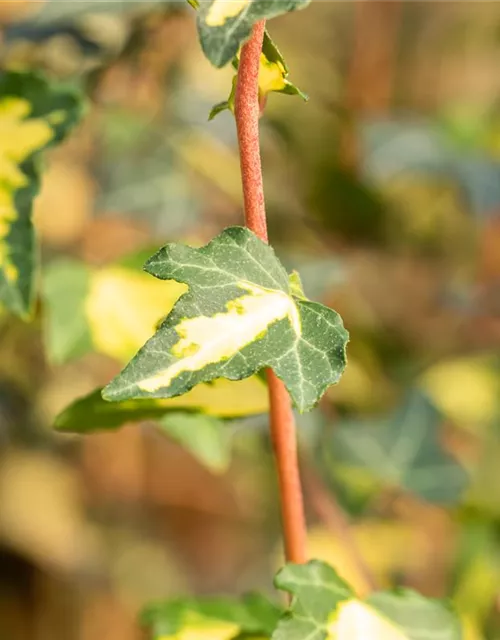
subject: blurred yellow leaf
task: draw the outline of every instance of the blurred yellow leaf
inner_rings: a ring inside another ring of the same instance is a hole
[[[201,625],[192,624],[185,627],[176,634],[167,636],[160,636],[157,640],[230,640],[238,634],[239,629],[239,625],[230,622],[208,621],[205,620]]]
[[[100,270],[92,275],[89,295],[86,301],[86,315],[91,329],[92,339],[97,350],[121,361],[128,361],[153,334],[158,320],[168,314],[179,297],[187,290],[187,286],[173,281],[167,282],[153,279],[149,275],[119,267]]]
[[[41,9],[45,1],[46,0],[3,0],[0,3],[0,23],[8,23],[26,19],[28,15]]]
[[[484,618],[488,613],[496,598],[498,591],[498,586],[500,579],[500,567],[497,566],[491,555],[478,556],[461,574],[459,582],[455,591],[453,598],[454,603],[458,611],[466,613],[470,616],[469,627],[472,627],[472,618],[477,619]]]
[[[51,163],[45,172],[41,191],[34,204],[34,222],[41,237],[44,241],[56,246],[64,246],[74,242],[82,235],[86,224],[92,216],[95,186],[88,174],[82,167],[77,164],[59,161]]]
[[[82,499],[79,494],[78,481],[74,471],[67,465],[45,454],[13,451],[4,458],[0,467],[0,537],[11,546],[37,563],[62,570],[74,570],[98,561],[99,550],[94,532],[85,521]]]
[[[463,633],[463,640],[484,640],[484,637],[480,630],[479,626],[470,618],[466,617],[462,617],[461,621]]]
[[[422,376],[421,383],[423,388],[443,414],[457,424],[470,428],[484,424],[488,424],[495,416],[499,408],[500,388],[498,376],[493,368],[491,359],[474,357],[455,359],[435,365]]]
[[[365,562],[379,584],[384,587],[390,587],[392,574],[400,572],[411,572],[426,564],[427,548],[425,539],[421,533],[414,528],[401,522],[379,521],[373,521],[367,520],[351,528],[353,538]],[[358,594],[364,592],[366,585],[364,577],[359,574],[357,567],[338,538],[329,530],[322,528],[311,529],[308,539],[308,555],[325,561],[336,569],[341,577],[347,581]],[[414,549],[414,553],[408,554],[408,548]]]

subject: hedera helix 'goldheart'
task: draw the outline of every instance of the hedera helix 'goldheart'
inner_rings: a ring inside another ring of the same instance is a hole
[[[318,303],[306,300],[298,288],[296,276],[290,279],[271,247],[260,240],[246,228],[230,227],[201,249],[177,244],[168,244],[146,263],[145,270],[158,278],[185,283],[190,290],[183,294],[157,332],[145,345],[128,365],[103,391],[103,398],[114,401],[145,397],[173,397],[187,392],[198,383],[222,377],[234,380],[245,378],[266,367],[271,367],[284,382],[298,409],[305,412],[314,406],[328,386],[337,382],[345,368],[348,334],[336,312]]]
[[[287,274],[271,248],[248,229],[231,226],[201,249],[170,243],[146,262],[145,271],[159,279],[187,286],[177,300],[157,330],[125,368],[106,388],[78,401],[59,417],[57,426],[62,430],[82,432],[103,428],[114,429],[131,419],[155,419],[163,430],[216,472],[225,469],[229,461],[229,438],[218,402],[207,401],[211,380],[218,386],[243,384],[255,374],[270,367],[284,383],[299,412],[312,409],[328,386],[337,382],[345,368],[348,334],[338,313],[305,297],[298,273]],[[445,603],[424,598],[411,591],[377,592],[361,600],[328,564],[315,560],[302,565],[289,562],[275,577],[275,586],[293,596],[289,608],[285,610],[256,595],[236,601],[183,599],[149,606],[142,619],[155,640],[213,639],[218,640],[366,640],[460,640],[459,624]],[[304,7],[310,0],[187,0],[198,9],[197,22],[203,51],[217,68],[235,60],[239,80],[246,76],[250,109],[246,115],[255,132],[258,128],[257,117],[264,97],[271,91],[303,95],[287,79],[288,70],[280,53],[265,30],[265,19]],[[290,402],[280,382],[268,375],[271,405],[280,409],[272,419],[275,448],[287,464],[278,465],[283,499],[296,519],[284,517],[284,532],[300,532],[294,545],[305,548],[305,519],[301,516],[302,502]],[[57,300],[63,291],[70,291],[87,316],[71,325],[54,352],[61,360],[97,346],[109,350],[108,335],[89,330],[99,305],[88,304],[91,275],[76,268],[68,275],[67,267],[46,285],[45,300]],[[33,154],[48,144],[52,134],[45,125],[44,132],[22,157],[13,156],[19,171],[29,169]],[[247,149],[247,161],[261,176],[257,134]],[[52,338],[67,321],[68,315],[55,313]],[[242,117],[236,101],[240,149],[243,157]],[[232,109],[236,89],[234,82],[230,99],[214,110]],[[109,281],[100,274],[97,290],[107,295]],[[245,190],[245,203],[249,193],[263,204],[263,193]],[[264,218],[262,238],[267,237],[263,207],[252,216]],[[292,555],[287,546],[287,558],[306,558],[305,550]],[[244,186],[248,186],[248,170],[242,169]],[[294,491],[284,489],[289,475]],[[246,74],[240,73],[247,52]],[[90,301],[102,300],[102,296],[90,296]],[[117,271],[112,279],[116,293]],[[59,121],[47,118],[52,127]],[[108,322],[115,334],[117,325]],[[242,47],[251,35],[249,47]],[[226,409],[226,418],[235,411]]]

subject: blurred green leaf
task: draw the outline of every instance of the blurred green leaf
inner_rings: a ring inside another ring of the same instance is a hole
[[[231,457],[231,435],[227,425],[220,419],[200,413],[175,412],[164,415],[159,421],[160,430],[183,447],[208,468],[214,472],[223,472],[228,468]]]
[[[310,0],[236,0],[232,2],[227,2],[223,0],[208,0],[200,4],[197,18],[198,30],[203,51],[209,60],[217,67],[223,67],[233,59],[246,39],[250,36],[254,24],[263,19],[268,19],[306,6]]]
[[[43,281],[43,293],[45,302],[44,325],[44,331],[46,350],[49,357],[55,364],[60,364],[70,359],[77,358],[92,350],[92,338],[90,330],[85,314],[85,301],[89,292],[90,282],[90,271],[83,263],[67,260],[62,260],[49,266],[44,270]]]
[[[180,599],[152,605],[146,608],[141,617],[143,625],[150,631],[152,640],[175,640],[190,636],[205,640],[230,640],[243,637],[248,640],[269,637],[274,629],[280,613],[279,609],[262,596],[257,594],[250,594],[239,600],[216,598],[203,600],[187,599]]]
[[[468,482],[467,473],[444,449],[439,440],[439,428],[442,422],[442,416],[423,393],[414,390],[394,415],[386,419],[352,420],[339,423],[328,439],[324,437],[319,448],[321,457],[329,472],[337,481],[370,486],[376,491],[377,487],[384,486],[411,492],[430,502],[444,504],[453,504],[459,499]]]
[[[101,396],[101,390],[97,390],[75,402],[64,410],[56,419],[54,426],[58,431],[84,434],[107,430],[113,430],[134,422],[155,421],[160,431],[179,444],[213,472],[224,472],[230,463],[231,443],[231,433],[225,421],[198,411],[186,404],[186,411],[172,401],[152,400],[129,401],[115,404],[104,401]],[[172,402],[172,406],[167,405]]]
[[[379,245],[387,242],[387,230],[388,214],[387,207],[378,191],[372,185],[339,166],[338,160],[331,154],[317,153],[309,175],[309,205],[314,215],[324,227],[351,242]],[[338,144],[336,139],[325,140],[325,148]]]
[[[196,386],[188,393],[169,399],[150,399],[130,400],[113,403],[105,401],[102,397],[102,390],[98,389],[83,397],[76,400],[58,415],[55,422],[55,428],[61,431],[79,433],[88,433],[104,430],[115,430],[128,423],[149,420],[159,421],[170,412],[187,411],[200,412],[209,416],[224,418],[233,418],[266,413],[268,409],[268,399],[266,383],[256,375],[244,380],[234,381],[219,379],[209,383],[203,383]]]
[[[178,244],[165,245],[145,266],[147,271],[161,280],[175,279],[188,285],[190,291],[183,295],[160,328],[127,366],[103,391],[103,398],[113,401],[144,397],[173,397],[185,393],[198,383],[222,377],[232,380],[244,379],[268,366],[272,367],[287,387],[299,411],[310,410],[329,386],[337,382],[345,368],[345,352],[348,336],[340,317],[336,312],[320,304],[296,298],[290,288],[288,276],[272,249],[245,227],[230,227],[200,249]]]
[[[61,141],[81,116],[82,102],[76,94],[58,87],[53,87],[42,77],[34,73],[5,72],[0,73],[0,200],[2,211],[0,218],[0,299],[8,309],[21,316],[28,317],[32,312],[34,296],[35,270],[37,262],[32,214],[33,199],[37,195],[40,184],[40,151]]]
[[[392,592],[381,592],[375,593],[366,599],[366,603],[374,609],[379,615],[384,617],[392,623],[395,627],[401,631],[400,640],[420,640],[430,638],[437,640],[462,640],[462,634],[459,621],[454,612],[448,604],[440,600],[427,598],[409,589],[402,589]],[[375,639],[385,640],[385,636],[371,636]]]

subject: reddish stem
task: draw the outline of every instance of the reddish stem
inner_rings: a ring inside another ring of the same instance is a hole
[[[265,20],[255,23],[250,40],[242,47],[239,65],[237,86],[235,100],[235,111],[240,157],[246,226],[265,242],[268,240],[259,141],[259,122],[260,110],[258,90],[259,65],[265,27]],[[279,483],[286,558],[288,562],[302,563],[306,561],[306,529],[303,502],[298,463],[295,423],[289,395],[282,381],[269,368],[267,372],[270,400],[270,426]]]
[[[258,83],[260,58],[265,27],[265,21],[263,20],[255,24],[251,38],[242,48],[240,58],[235,99],[235,114],[238,137],[241,170],[244,202],[245,225],[264,241],[268,241],[259,138],[259,123],[260,109],[258,91]]]

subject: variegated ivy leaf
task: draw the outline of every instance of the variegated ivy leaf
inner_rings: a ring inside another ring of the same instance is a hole
[[[272,636],[272,640],[420,640],[431,638],[438,640],[461,640],[461,631],[458,619],[445,602],[425,598],[410,590],[374,593],[364,601],[357,598],[351,589],[330,566],[323,562],[315,560],[303,565],[288,564],[275,577],[275,586],[294,595],[290,609],[283,615]]]
[[[297,297],[297,277],[292,282],[271,248],[246,228],[230,227],[201,249],[172,243],[167,245],[146,263],[145,270],[161,279],[174,280],[188,285],[189,291],[183,294],[157,332],[144,346],[127,366],[103,391],[104,399],[114,401],[145,397],[169,398],[186,393],[197,384],[221,377],[236,380],[246,378],[266,367],[271,367],[284,382],[297,408],[302,412],[312,408],[329,385],[336,383],[345,369],[348,334],[336,312],[320,304]]]
[[[42,77],[32,73],[2,72],[0,76],[0,301],[10,310],[22,316],[29,316],[33,305],[36,256],[34,231],[32,221],[32,210],[33,200],[39,189],[39,157],[42,150],[60,141],[80,117],[81,103],[78,97],[69,91],[53,89]]]
[[[213,598],[203,600],[187,599],[174,600],[149,606],[142,614],[142,623],[150,631],[152,640],[231,640],[239,638],[264,640],[270,636],[279,618],[280,610],[261,595],[250,594],[237,601],[231,599]]]
[[[304,93],[295,85],[288,80],[288,75],[289,71],[283,56],[266,30],[264,37],[263,46],[260,60],[259,77],[259,97],[261,102],[265,99],[270,92],[277,92],[292,95],[298,95],[304,100],[308,101],[308,96]],[[235,99],[237,75],[235,75],[232,82],[232,89],[229,98],[225,101],[214,106],[211,111],[209,117],[210,120],[220,113],[225,110],[229,110],[234,113],[234,103]],[[239,53],[233,60],[233,65],[237,70],[239,59]]]
[[[217,67],[222,67],[231,61],[250,34],[255,23],[263,19],[268,19],[306,6],[310,0],[205,0],[199,3],[199,10],[197,18],[198,30],[203,51],[209,60]]]

